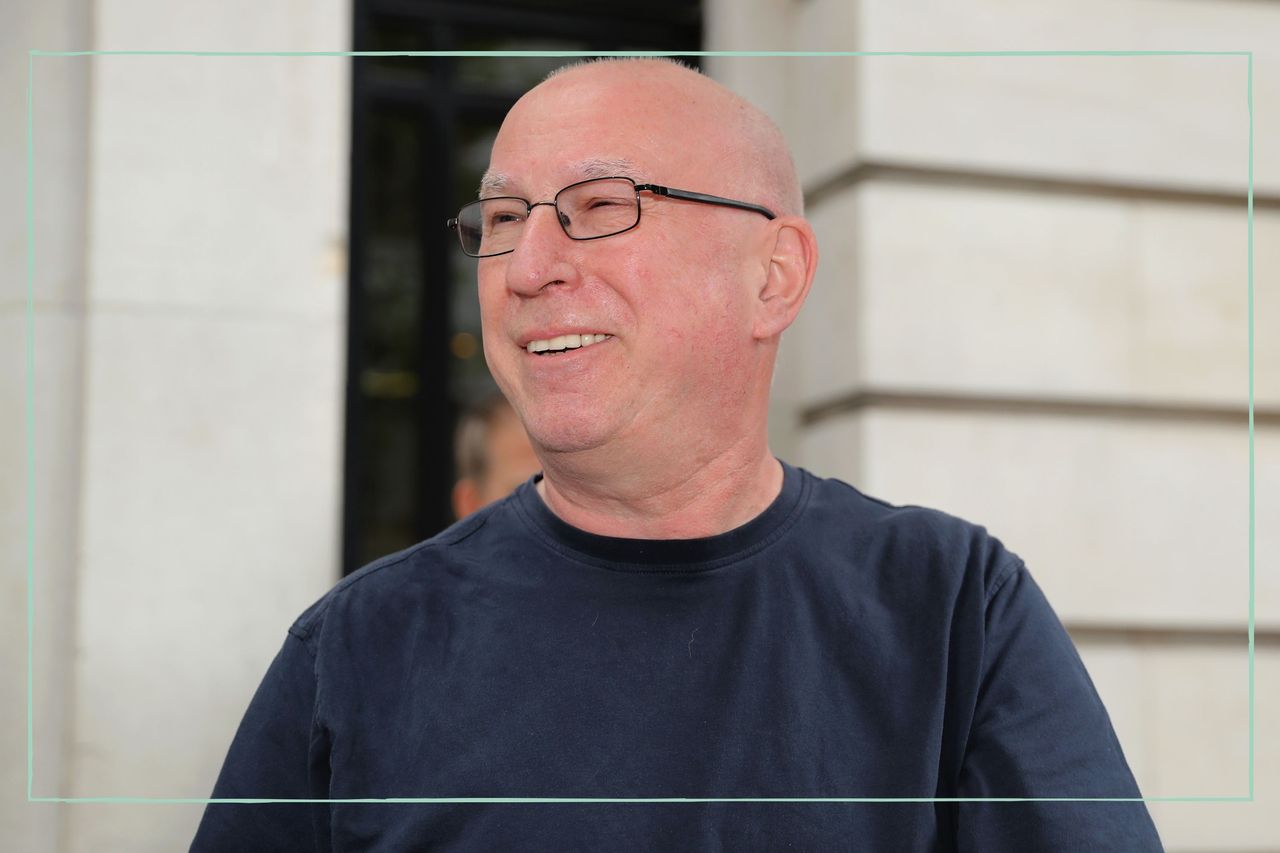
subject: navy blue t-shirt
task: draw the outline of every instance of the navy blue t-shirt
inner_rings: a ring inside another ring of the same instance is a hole
[[[565,524],[546,507],[531,479],[510,496],[417,546],[375,562],[346,578],[298,619],[252,700],[213,792],[215,798],[330,799],[397,798],[1140,798],[1106,713],[1071,642],[1021,561],[982,528],[930,509],[889,506],[842,483],[784,464],[783,491],[759,517],[722,535],[692,540],[638,540],[595,535]],[[927,802],[395,803],[209,804],[192,851],[834,851],[1159,851],[1160,843],[1144,803]]]

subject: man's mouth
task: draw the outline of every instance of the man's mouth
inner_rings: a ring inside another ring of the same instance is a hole
[[[568,351],[588,347],[613,337],[612,335],[600,333],[592,334],[570,334],[557,336],[547,339],[532,340],[525,347],[529,353],[543,356],[561,354]]]

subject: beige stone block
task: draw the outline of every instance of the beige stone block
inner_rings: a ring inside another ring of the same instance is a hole
[[[1243,636],[1232,645],[1198,648],[1190,646],[1154,655],[1144,670],[1151,694],[1149,728],[1157,746],[1152,751],[1153,771],[1162,789],[1175,796],[1239,796],[1248,794],[1249,740],[1247,638]],[[1261,685],[1268,694],[1265,705],[1274,707],[1275,691],[1271,683]],[[1267,648],[1269,669],[1274,663],[1274,650]],[[1269,755],[1280,755],[1269,749]]]
[[[6,25],[0,29],[0,81],[0,163],[0,196],[9,201],[0,211],[0,264],[7,273],[0,278],[0,310],[27,304],[28,227],[24,201],[28,190],[27,138],[28,84],[31,88],[31,135],[34,157],[30,168],[35,266],[31,285],[35,301],[42,306],[72,306],[83,299],[85,261],[89,67],[89,58],[38,57],[28,63],[28,51],[38,44],[47,49],[65,49],[68,41],[83,47],[88,4],[57,2],[36,9],[34,4],[22,4],[19,9],[6,9]]]
[[[796,384],[787,390],[801,405],[845,394],[863,384],[866,358],[863,305],[866,256],[863,214],[868,206],[860,204],[858,194],[849,193],[833,198],[809,211],[808,215],[817,235],[820,255],[819,266],[809,294],[792,328],[783,334],[784,346],[794,361]]]
[[[829,66],[819,80],[802,74],[791,84],[797,98],[814,86],[830,94],[797,113],[791,127],[793,138],[825,140],[807,148],[801,172],[811,184],[866,160],[951,169],[1042,175],[1071,180],[1153,184],[1183,188],[1244,191],[1247,174],[1247,62],[1244,56],[1069,56],[943,57],[861,56]],[[791,48],[796,50],[932,51],[1169,50],[1255,51],[1253,97],[1257,107],[1280,99],[1274,44],[1280,44],[1280,9],[1243,2],[1167,2],[1163,0],[1063,0],[1020,5],[988,0],[963,5],[875,0],[816,0],[796,7]],[[1256,163],[1275,161],[1280,120],[1255,109]],[[834,113],[843,108],[855,113],[856,133],[828,141]],[[1257,170],[1257,189],[1274,193],[1280,186],[1280,174]]]
[[[1095,638],[1086,633],[1075,637],[1079,652],[1106,707],[1144,797],[1223,797],[1247,795],[1248,765],[1248,659],[1246,637],[1242,634],[1237,642],[1210,641],[1198,642],[1193,634]],[[1262,652],[1274,655],[1269,646]]]
[[[100,0],[95,4],[94,37],[102,45],[129,44],[133,50],[254,51],[270,52],[293,51],[340,51],[349,43],[351,7],[340,0],[321,0],[301,6],[279,5],[262,6],[249,0],[230,0],[214,5],[197,5],[178,18],[156,19],[154,0]]]
[[[198,307],[256,315],[280,314],[336,318],[344,309],[348,111],[343,105],[349,61],[335,57],[98,56],[93,59],[94,144],[91,202],[90,297],[96,304]]]
[[[87,398],[77,650],[76,759],[71,795],[207,796],[240,715],[293,619],[338,578],[342,326],[338,321],[225,320],[171,313],[100,313],[92,319]]]
[[[1151,396],[1176,399],[1198,399],[1239,406],[1248,396],[1248,341],[1249,309],[1247,225],[1240,210],[1145,204],[1136,222],[1138,230],[1136,243],[1138,274],[1130,287],[1129,355],[1133,385]],[[1280,281],[1273,272],[1280,269],[1280,212],[1254,213],[1253,347],[1255,404],[1272,408],[1280,407],[1280,339],[1276,311],[1280,303]]]
[[[862,67],[863,156],[868,160],[926,165],[948,169],[1047,175],[1076,181],[1149,184],[1195,189],[1228,189],[1243,194],[1247,185],[1248,124],[1246,59],[1240,56],[1030,56],[1026,57],[929,57],[896,62],[874,57]],[[869,16],[868,39],[876,38],[878,17],[890,4],[878,4]]]
[[[860,382],[872,388],[1003,395],[1167,402],[1244,408],[1248,398],[1249,293],[1245,211],[1213,206],[1038,195],[1009,191],[914,186],[876,180],[822,204],[811,214],[824,256],[812,297],[801,315],[807,354],[804,367],[805,397],[814,402],[853,389]],[[1280,405],[1280,337],[1266,334],[1280,288],[1266,271],[1280,266],[1280,214],[1255,213],[1254,346],[1255,397],[1259,405]]]
[[[984,525],[1024,559],[1063,619],[1068,623],[1245,628],[1249,596],[1248,439],[1245,426],[948,411],[872,408],[813,427],[802,443],[801,463],[818,474],[849,472],[860,477],[852,484],[867,493],[897,503],[931,506]],[[1274,569],[1280,548],[1276,527],[1267,521],[1277,510],[1273,495],[1280,492],[1280,431],[1258,429],[1256,452],[1256,603],[1258,624],[1280,627],[1280,575]]]
[[[48,58],[32,61],[32,159],[28,167],[31,179],[33,232],[27,235],[27,223],[9,233],[24,236],[21,255],[23,266],[13,265],[14,270],[26,267],[28,245],[33,257],[30,286],[37,305],[73,306],[83,302],[86,260],[88,164],[88,105],[89,71],[87,58]],[[5,298],[10,296],[9,287],[22,284],[22,300],[26,299],[26,278],[6,277]],[[15,200],[25,195],[26,188],[9,196]],[[22,158],[8,161],[15,164],[26,160],[25,150]],[[10,207],[16,214],[18,205]]]
[[[1151,722],[1153,713],[1148,672],[1152,656],[1159,651],[1140,639],[1113,637],[1099,640],[1076,633],[1072,638],[1105,707],[1130,768],[1143,796],[1150,797],[1165,795],[1156,776],[1157,757],[1153,754],[1158,745],[1152,735]],[[1239,778],[1233,777],[1229,781],[1234,784]]]
[[[872,386],[1069,394],[1097,393],[1099,381],[1115,382],[1113,370],[1126,364],[1126,283],[1136,274],[1128,241],[1133,213],[1127,205],[1088,199],[1047,199],[1016,193],[944,190],[874,184],[858,190],[859,268],[863,274],[857,326],[865,359],[864,381]]]
[[[865,481],[866,453],[867,446],[862,427],[863,418],[859,416],[839,416],[824,419],[814,424],[802,427],[796,444],[797,452],[792,462],[808,469],[817,476],[838,479],[862,489]]]
[[[1197,642],[1194,636],[1171,636],[1122,639],[1076,638],[1079,651],[1103,700],[1145,798],[1248,797],[1249,686],[1246,642]],[[1280,743],[1267,734],[1267,722],[1280,710],[1280,648],[1268,641],[1255,649],[1255,803],[1154,802],[1149,804],[1168,851],[1257,851],[1274,849],[1274,808],[1280,783]]]

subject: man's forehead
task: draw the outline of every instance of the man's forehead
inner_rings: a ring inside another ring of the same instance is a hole
[[[594,178],[618,176],[631,178],[638,182],[646,179],[635,162],[624,157],[590,157],[562,164],[549,163],[537,165],[538,171],[544,174],[552,174],[559,183],[552,189],[557,189],[575,182]],[[489,168],[482,177],[479,188],[480,197],[520,191],[529,188],[535,177],[514,172],[508,172],[495,168]]]

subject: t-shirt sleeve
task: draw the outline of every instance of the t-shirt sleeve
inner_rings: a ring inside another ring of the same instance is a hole
[[[260,683],[240,725],[212,793],[212,799],[324,799],[328,797],[328,742],[323,728],[316,723],[317,690],[314,658],[304,640],[291,632]],[[329,811],[327,803],[208,803],[190,850],[194,853],[218,853],[222,851],[311,853],[330,850],[328,826]]]
[[[1015,558],[994,580],[987,598],[982,672],[973,720],[959,776],[959,798],[1141,798],[1105,709],[1068,634],[1025,567]],[[960,803],[956,813],[958,848],[963,851],[1159,851],[1163,848],[1144,802],[991,802]]]

